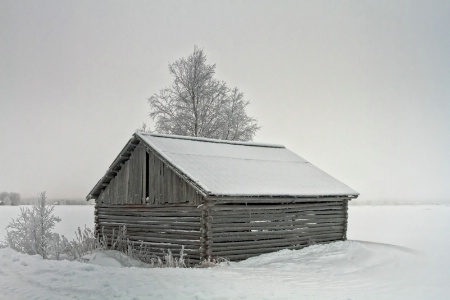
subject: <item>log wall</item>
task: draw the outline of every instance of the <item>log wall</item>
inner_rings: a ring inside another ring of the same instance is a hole
[[[171,249],[174,256],[178,256],[181,246],[185,247],[186,258],[192,263],[197,263],[204,259],[221,257],[236,261],[242,260],[250,257],[283,249],[300,249],[318,243],[324,243],[346,239],[348,199],[334,201],[254,204],[243,203],[223,204],[206,203],[200,206],[195,206],[183,204],[145,205],[106,205],[97,203],[95,213],[96,232],[100,235],[113,236],[113,230],[116,234],[119,228],[126,226],[127,230],[126,237],[137,246],[142,244],[154,255],[162,257],[167,249]]]
[[[113,234],[113,229],[116,235],[120,227],[126,226],[126,237],[137,247],[142,244],[146,247],[146,250],[157,256],[161,257],[170,249],[175,257],[178,257],[182,246],[184,246],[186,257],[191,263],[196,263],[200,262],[201,218],[202,211],[195,206],[181,205],[147,206],[149,205],[97,205],[95,213],[96,231],[100,238],[104,235],[110,239]]]
[[[203,253],[213,258],[218,257],[225,257],[233,261],[245,259],[254,256],[283,249],[299,249],[314,244],[341,240],[345,240],[346,236],[347,212],[347,199],[337,201],[303,202],[284,204],[280,203],[272,204],[229,204],[209,205],[203,214],[207,216],[210,224],[205,225],[205,232],[202,236],[205,243]]]

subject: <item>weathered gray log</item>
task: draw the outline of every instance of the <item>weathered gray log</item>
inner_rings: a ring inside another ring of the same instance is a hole
[[[266,205],[258,204],[247,205],[243,204],[239,204],[231,205],[232,204],[224,205],[215,205],[211,207],[214,214],[216,212],[218,213],[222,211],[230,211],[230,212],[242,210],[249,211],[249,210],[254,211],[277,210],[282,210],[284,209],[289,210],[294,209],[292,210],[300,209],[298,210],[311,209],[317,209],[324,208],[339,209],[343,207],[342,200],[337,201],[316,203],[312,202],[303,203],[275,204],[270,203]]]
[[[299,243],[299,244],[287,247],[281,247],[262,248],[256,249],[252,251],[244,250],[233,250],[232,253],[228,253],[227,251],[213,252],[213,257],[222,257],[227,258],[233,261],[242,260],[251,257],[284,249],[289,249],[296,250],[304,248],[311,245],[309,242]],[[320,244],[325,243],[336,241],[335,239],[322,239],[313,241]]]
[[[147,238],[151,238],[154,237],[159,238],[163,238],[176,240],[180,240],[187,239],[185,240],[199,241],[200,243],[200,239],[199,235],[185,234],[170,232],[161,233],[155,232],[143,232],[135,231],[135,232],[127,230],[126,236],[128,238],[140,236],[143,236]],[[105,234],[108,234],[107,235],[112,233],[112,229],[105,229]]]
[[[237,213],[237,212],[225,214],[218,214],[214,213],[212,214],[213,218],[218,219],[226,218],[227,219],[245,218],[250,219],[265,219],[266,217],[275,218],[289,218],[292,216],[301,216],[316,215],[321,216],[321,215],[325,216],[334,215],[344,215],[345,211],[343,208],[339,210],[335,210],[309,211],[291,211],[275,210],[267,211],[263,213],[243,212]]]
[[[218,251],[230,251],[234,249],[250,249],[263,248],[267,246],[274,247],[278,247],[285,248],[299,244],[303,244],[307,243],[312,244],[319,242],[322,240],[342,240],[342,235],[330,235],[326,236],[318,237],[294,238],[288,238],[276,240],[262,240],[251,242],[230,242],[219,244],[214,244],[214,254]]]
[[[255,223],[267,221],[271,221],[278,222],[276,221],[295,220],[326,220],[338,218],[344,220],[345,220],[344,214],[338,214],[334,215],[287,215],[284,217],[273,217],[269,215],[263,219],[258,219],[242,218],[243,220],[238,219],[234,218],[230,219],[230,218],[213,218],[215,224],[220,224],[220,223],[224,224],[233,223],[247,223],[251,222]]]
[[[150,217],[152,218],[146,217],[135,216],[117,215],[110,215],[100,212],[98,215],[99,219],[108,220],[113,219],[117,220],[138,221],[142,221],[163,222],[176,222],[177,220],[181,220],[184,222],[200,222],[200,217]]]
[[[231,228],[226,226],[220,227],[214,226],[212,229],[213,234],[215,234],[237,235],[241,232],[246,232],[253,231],[257,232],[261,231],[268,232],[278,232],[286,230],[300,229],[305,228],[323,228],[327,229],[328,228],[341,227],[344,225],[342,222],[330,223],[319,223],[317,224],[293,222],[286,225],[282,225],[282,226],[274,224],[268,225],[267,223],[265,227],[263,223],[258,226],[252,227],[235,227]]]
[[[135,230],[135,231],[127,229],[126,234],[126,236],[136,236],[157,237],[172,238],[177,239],[181,239],[200,240],[200,236],[198,233],[180,232],[173,232],[169,231],[165,232],[153,232],[149,231]],[[105,228],[105,233],[107,233],[112,232],[113,228]]]
[[[167,230],[171,229],[178,230],[198,230],[198,225],[196,224],[192,224],[188,223],[180,224],[174,223],[169,226],[165,225],[167,226],[161,225],[159,227],[157,223],[153,224],[143,223],[133,223],[135,224],[127,223],[121,223],[117,222],[111,223],[104,222],[100,222],[97,224],[101,227],[107,227],[116,228],[119,226],[123,227],[124,226],[130,226],[130,227],[134,225],[142,226],[145,230],[146,228],[153,229]]]
[[[301,230],[289,232],[282,232],[278,233],[270,232],[243,232],[242,235],[236,236],[213,236],[213,240],[214,244],[226,242],[252,241],[274,239],[281,239],[285,237],[289,238],[293,237],[297,237],[300,239],[307,239],[312,237],[316,237],[328,235],[339,236],[343,237],[343,233],[342,229],[334,229],[336,230],[322,231],[301,231]]]
[[[342,224],[330,226],[324,226],[323,224],[320,226],[312,226],[296,227],[292,227],[276,229],[277,228],[267,229],[264,228],[248,230],[243,229],[234,231],[212,231],[213,237],[220,236],[238,236],[243,234],[245,235],[256,234],[254,235],[261,234],[286,234],[294,232],[299,232],[303,231],[304,232],[308,231],[310,232],[323,231],[327,231],[335,229],[344,230],[344,225]]]
[[[322,242],[323,241],[338,241],[342,240],[342,237],[338,238],[333,237],[329,238],[321,239],[315,240],[315,239],[299,241],[301,240],[292,240],[280,241],[277,243],[262,243],[250,245],[236,247],[232,247],[224,248],[226,247],[219,248],[215,248],[211,256],[224,255],[229,255],[247,253],[266,253],[278,250],[287,249],[297,245],[307,245],[307,246]]]
[[[199,247],[198,247],[191,245],[170,244],[164,243],[159,243],[151,242],[136,240],[130,240],[129,243],[133,244],[134,247],[137,248],[141,246],[141,245],[146,249],[160,250],[164,249],[165,250],[169,249],[172,251],[177,250],[181,250],[182,246],[184,249],[190,253],[195,253],[199,251]]]
[[[198,240],[192,240],[180,238],[170,238],[154,237],[150,237],[138,235],[134,235],[130,236],[126,236],[131,240],[148,242],[159,243],[165,243],[170,244],[183,245],[187,247],[189,247],[189,245],[193,245],[199,247],[200,247],[200,241]]]
[[[175,204],[152,205],[136,204],[129,204],[121,205],[120,208],[129,209],[143,209],[147,210],[160,209],[164,211],[168,211],[172,210],[173,207],[182,207],[187,209],[191,208],[192,209],[197,209],[197,206],[193,206],[192,204],[184,203],[177,203]],[[116,209],[119,207],[112,205],[106,204],[102,204],[98,206],[101,208],[107,208]]]
[[[269,247],[269,248],[249,249],[242,250],[222,251],[213,254],[213,258],[215,256],[222,256],[227,257],[228,255],[239,254],[245,254],[253,256],[280,250],[285,248],[281,247]]]
[[[179,228],[174,228],[169,225],[171,224],[163,224],[159,226],[156,225],[152,226],[144,226],[137,224],[125,224],[115,225],[105,224],[107,227],[112,228],[117,228],[126,226],[128,232],[129,231],[146,231],[153,232],[151,231],[158,232],[175,232],[186,233],[199,234],[201,233],[200,228],[191,229]]]
[[[212,209],[212,214],[216,216],[223,216],[228,215],[230,216],[242,214],[246,214],[259,215],[275,213],[323,213],[336,212],[340,212],[346,208],[342,204],[342,206],[318,207],[304,208],[306,207],[298,207],[265,209],[253,209],[249,208],[245,209],[225,210],[217,210]]]
[[[230,224],[249,223],[253,223],[273,221],[297,220],[301,221],[302,220],[308,220],[313,222],[317,221],[318,222],[328,220],[340,220],[345,221],[345,218],[343,214],[323,215],[300,215],[289,214],[285,215],[268,215],[263,218],[257,218],[253,219],[246,216],[242,216],[241,218],[214,217],[213,218],[213,224]]]
[[[270,229],[276,226],[285,226],[283,225],[292,226],[301,225],[315,223],[313,224],[337,223],[342,224],[345,222],[345,218],[339,217],[334,217],[332,218],[324,218],[302,219],[296,219],[293,221],[278,221],[256,222],[234,223],[230,222],[214,223],[213,227],[214,229],[225,228],[240,228],[242,229],[247,228],[247,230],[256,229],[264,227],[267,229]]]
[[[229,237],[231,236],[224,236],[214,237],[214,246],[226,246],[235,244],[237,245],[242,244],[248,245],[252,243],[256,243],[259,241],[280,240],[287,239],[308,240],[312,238],[318,237],[331,236],[336,237],[340,237],[344,236],[341,230],[336,230],[328,232],[312,232],[300,234],[271,235],[237,236]]]
[[[123,209],[122,212],[120,209],[115,211],[106,209],[101,209],[101,213],[104,215],[118,215],[131,216],[154,217],[198,217],[198,219],[201,215],[200,212],[192,211],[173,211],[169,212],[159,211],[138,211],[129,209],[127,210]]]

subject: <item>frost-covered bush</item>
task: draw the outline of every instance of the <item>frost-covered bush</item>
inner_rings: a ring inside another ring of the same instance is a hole
[[[23,253],[32,255],[36,254],[40,255],[45,259],[65,259],[82,261],[86,261],[86,254],[91,254],[96,251],[115,250],[123,253],[130,258],[138,260],[144,263],[146,267],[157,268],[164,268],[168,267],[177,268],[185,268],[190,266],[189,261],[186,261],[186,256],[184,248],[182,246],[178,257],[174,256],[171,250],[163,250],[163,256],[159,257],[153,254],[149,245],[142,241],[136,242],[130,241],[127,237],[127,228],[124,226],[112,231],[112,235],[108,236],[103,232],[100,236],[96,236],[93,230],[85,227],[83,231],[80,227],[75,232],[76,238],[70,241],[64,236],[53,232],[53,228],[61,219],[53,215],[54,206],[46,204],[46,200],[45,191],[39,195],[35,204],[30,208],[20,208],[20,215],[11,221],[7,227],[6,244],[0,244],[0,247],[9,247],[15,250]],[[215,265],[219,262],[209,260],[208,263],[202,262],[201,267],[209,267]]]
[[[96,238],[94,232],[90,229],[85,227],[83,232],[79,226],[76,232],[75,230],[76,237],[73,241],[68,241],[64,236],[60,236],[56,234],[54,240],[54,253],[58,255],[57,259],[59,259],[60,255],[63,254],[69,259],[76,260],[80,260],[84,255],[89,254],[97,250],[103,250],[105,249]]]
[[[45,258],[50,258],[51,247],[54,235],[52,231],[57,222],[61,222],[61,219],[53,215],[54,207],[46,204],[46,199],[45,192],[42,192],[38,197],[37,202],[30,208],[20,208],[20,216],[12,220],[6,228],[7,230],[6,240],[7,246],[17,251],[28,254],[38,254]]]

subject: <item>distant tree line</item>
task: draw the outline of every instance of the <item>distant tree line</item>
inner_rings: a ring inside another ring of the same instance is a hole
[[[12,192],[0,192],[0,205],[14,206],[23,205],[32,205],[36,204],[36,198],[26,198],[28,197],[22,198],[20,193]],[[57,199],[49,199],[47,204],[54,205],[90,205],[94,204],[94,200],[87,201],[82,198],[65,199],[61,199],[55,198]]]
[[[0,195],[0,205],[11,205],[16,206],[21,204],[21,196],[19,193],[11,192],[1,192]]]

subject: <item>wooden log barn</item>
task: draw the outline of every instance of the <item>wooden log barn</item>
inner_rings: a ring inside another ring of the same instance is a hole
[[[103,176],[88,195],[86,199],[95,199],[95,218],[96,232],[101,236],[111,234],[120,227],[126,226],[126,236],[132,244],[143,244],[155,255],[161,256],[168,248],[176,255],[183,245],[188,259],[194,263],[211,258],[221,257],[236,261],[285,248],[298,249],[317,243],[346,240],[348,201],[357,197],[358,193],[281,145],[240,142],[136,132],[128,142]]]

